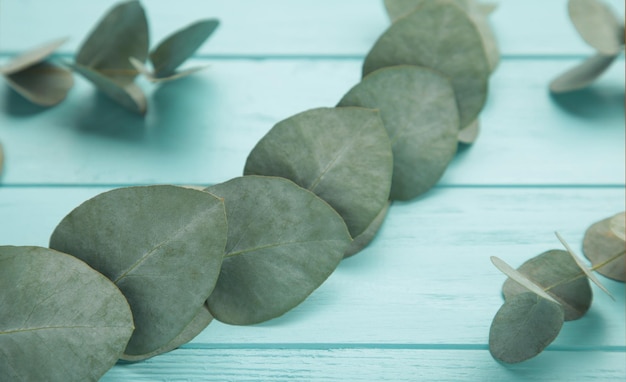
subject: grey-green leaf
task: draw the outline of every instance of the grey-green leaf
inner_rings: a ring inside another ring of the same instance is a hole
[[[553,80],[550,85],[550,91],[553,93],[563,93],[581,89],[586,87],[598,78],[611,64],[616,59],[617,55],[607,56],[601,54],[597,54],[586,59],[581,63],[571,68]]]
[[[542,287],[538,285],[532,280],[517,270],[513,268],[503,260],[495,256],[491,256],[490,259],[495,266],[502,272],[516,282],[521,286],[525,288],[529,291],[545,299],[553,302],[559,304],[554,298],[544,291]]]
[[[9,75],[23,70],[42,62],[47,58],[57,49],[67,41],[67,38],[59,38],[28,51],[12,59],[6,64],[0,67],[0,75]]]
[[[65,99],[74,82],[72,74],[69,70],[46,61],[44,61],[14,73],[4,76],[11,87],[22,96],[35,104],[43,106],[52,106],[57,104]]]
[[[589,281],[568,252],[561,250],[549,250],[527,261],[518,268],[519,272],[541,287],[561,304],[564,310],[564,320],[574,320],[583,316],[590,307],[592,300],[592,293]],[[505,282],[503,286],[503,294],[507,300],[519,294],[528,292],[526,288],[509,278]]]
[[[35,247],[12,247],[2,246],[0,250],[0,339],[0,379],[7,381],[97,381],[120,357],[133,331],[133,319],[128,303],[118,288],[105,277],[74,257],[45,248]]]
[[[440,179],[456,152],[458,144],[459,118],[453,89],[448,80],[434,70],[413,66],[404,65],[396,67],[385,68],[370,74],[348,92],[339,103],[339,106],[359,106],[378,109],[392,144],[394,166],[391,193],[391,200],[407,200],[426,192]]]
[[[119,4],[113,7],[100,21],[80,47],[76,57],[76,63],[97,72],[106,77],[113,79],[118,83],[127,84],[132,82],[138,73],[129,61],[129,57],[134,57],[142,62],[146,60],[148,56],[149,38],[147,20],[144,10],[139,1],[131,0]]]
[[[291,180],[300,186],[311,191],[330,204],[344,219],[353,238],[360,235],[371,223],[386,203],[389,197],[393,167],[393,156],[389,139],[378,111],[361,108],[317,108],[300,113],[276,124],[257,144],[248,157],[244,171],[244,175],[255,175],[278,176]]]
[[[496,314],[490,327],[489,340],[489,349],[494,358],[506,363],[518,363],[534,357],[541,352],[556,338],[564,322],[564,314],[560,305],[540,297],[533,293],[526,292],[514,296],[506,301]]]
[[[611,221],[613,217],[609,217],[593,224],[586,230],[583,242],[583,250],[584,254],[591,262],[595,270],[603,275],[612,279],[624,282],[626,281],[626,265],[625,242],[615,234],[611,228]]]
[[[206,189],[224,198],[229,225],[226,252],[220,275],[215,289],[208,300],[209,309],[215,318],[225,323],[243,325],[254,324],[280,316],[296,306],[325,281],[338,265],[351,241],[350,235],[341,216],[324,201],[311,192],[286,179],[275,177],[245,176]]]
[[[223,201],[207,192],[172,186],[144,186],[118,189],[103,193],[85,202],[66,216],[56,228],[50,240],[51,247],[78,257],[111,279],[122,290],[132,308],[136,329],[125,351],[128,357],[149,354],[164,347],[179,335],[196,316],[215,285],[219,272],[226,240],[227,226]]]
[[[617,55],[622,49],[624,42],[624,28],[622,23],[613,11],[604,1],[596,0],[569,0],[568,5],[568,9],[571,20],[579,33],[584,40],[601,54],[609,56]]]
[[[458,142],[465,144],[470,144],[476,141],[480,131],[480,123],[478,118],[471,123],[467,126],[463,127],[458,133]]]
[[[91,82],[104,94],[114,101],[132,112],[142,115],[146,114],[147,106],[147,100],[142,90],[134,82],[124,83],[108,77],[99,72],[78,64],[72,64],[71,67],[77,72],[82,75]]]
[[[354,238],[354,239],[344,254],[344,258],[352,256],[367,247],[374,238],[377,233],[381,227],[387,214],[389,208],[392,202],[387,202],[383,207],[378,214],[370,224],[361,234]]]
[[[609,226],[613,234],[621,240],[626,241],[626,212],[622,212],[615,215],[610,219]]]
[[[168,77],[157,78],[148,68],[145,64],[138,60],[133,57],[132,56],[129,60],[138,72],[146,77],[150,82],[157,83],[172,81],[178,79],[185,77],[203,70],[210,65],[204,65],[183,70],[179,71],[172,75]]]
[[[467,14],[458,6],[446,0],[429,0],[412,13],[394,23],[382,34],[366,57],[363,67],[363,76],[381,68],[405,64],[422,66],[434,69],[447,77],[453,85],[460,116],[460,126],[466,126],[474,120],[484,105],[488,89],[489,66],[478,30]]]
[[[219,21],[215,19],[206,19],[194,23],[180,30],[169,36],[158,45],[155,49],[151,51],[149,56],[154,68],[154,77],[159,78],[169,77],[176,74],[176,69],[198,49],[214,31],[219,26]]]

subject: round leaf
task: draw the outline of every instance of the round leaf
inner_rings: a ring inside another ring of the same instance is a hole
[[[131,83],[138,73],[129,61],[130,56],[143,62],[147,59],[149,42],[148,27],[145,12],[139,1],[133,0],[120,3],[111,9],[100,21],[80,47],[75,60],[77,64],[91,69],[122,84]]]
[[[545,349],[557,336],[564,322],[563,310],[559,304],[544,299],[533,293],[528,292],[516,295],[506,301],[496,314],[490,327],[489,340],[489,348],[492,355],[495,359],[508,363],[516,363],[524,361],[535,356]]]
[[[480,131],[480,123],[478,118],[471,123],[460,130],[458,134],[458,142],[465,144],[470,144],[476,141]]]
[[[459,6],[444,0],[432,0],[425,3],[414,12],[392,24],[377,41],[366,57],[363,68],[364,76],[380,68],[404,64],[428,67],[441,73],[450,79],[454,89],[460,115],[460,126],[466,126],[474,120],[485,103],[487,92],[489,72],[489,66],[478,30],[467,14]]]
[[[586,87],[598,78],[611,64],[617,56],[607,56],[599,54],[588,58],[584,61],[576,66],[568,70],[553,80],[550,85],[550,91],[554,93],[563,93],[581,89]]]
[[[398,66],[379,70],[366,77],[346,94],[339,103],[339,106],[359,106],[378,109],[392,144],[393,158],[393,172],[391,195],[392,200],[408,200],[429,190],[441,177],[457,150],[457,137],[459,129],[458,113],[453,90],[448,81],[443,76],[432,70],[413,66]]]
[[[66,98],[67,94],[72,87],[74,82],[72,74],[69,70],[44,61],[17,72],[6,76],[6,80],[13,89],[25,98],[38,105],[45,106],[52,106],[57,104]]]
[[[367,247],[374,238],[377,233],[382,225],[386,216],[391,203],[387,202],[383,207],[375,218],[365,230],[361,234],[354,238],[354,239],[344,254],[344,258],[352,256]]]
[[[574,320],[583,316],[591,306],[592,294],[589,281],[568,252],[561,250],[549,250],[527,261],[519,267],[518,271],[540,286],[563,306],[565,320]],[[509,278],[505,282],[503,286],[503,294],[507,300],[519,294],[528,292],[526,288]]]
[[[596,271],[605,276],[622,282],[626,281],[626,267],[625,242],[615,234],[611,228],[611,222],[614,217],[609,217],[593,224],[586,231],[583,242],[583,253],[591,262]]]
[[[227,228],[223,201],[206,192],[173,186],[149,186],[117,189],[99,195],[85,202],[66,216],[56,228],[50,240],[50,247],[77,256],[108,277],[120,288],[128,300],[135,318],[136,329],[125,352],[129,357],[149,354],[165,346],[180,334],[196,316],[202,305],[213,289],[218,276],[226,240]]]
[[[43,61],[53,53],[57,49],[67,41],[67,38],[60,38],[47,43],[24,53],[12,59],[6,64],[0,67],[0,74],[5,75],[13,74],[28,68]]]
[[[96,381],[115,364],[125,348],[133,330],[133,320],[128,303],[118,288],[105,277],[74,257],[45,248],[33,247],[4,247],[0,248],[0,352],[0,377],[6,381]]]
[[[584,40],[601,54],[610,56],[618,54],[621,50],[624,43],[624,31],[622,23],[611,9],[603,1],[595,0],[569,0],[568,5],[568,9],[571,20],[579,33]]]
[[[320,108],[303,112],[278,123],[258,142],[248,157],[244,171],[244,175],[255,175],[278,176],[291,180],[300,186],[313,192],[332,206],[344,219],[353,237],[360,235],[370,224],[386,203],[389,197],[393,167],[393,156],[389,139],[379,115],[378,111],[360,108]]]
[[[622,212],[617,214],[611,218],[609,226],[613,234],[621,240],[626,241],[626,213]]]
[[[208,300],[209,309],[215,318],[225,323],[243,325],[259,323],[281,315],[295,307],[327,279],[339,263],[351,241],[349,233],[341,216],[320,198],[290,181],[282,178],[246,176],[207,188],[210,192],[225,198],[226,211],[229,224],[226,250],[221,272],[215,289]]]
[[[98,72],[77,64],[73,64],[72,68],[94,84],[98,89],[112,100],[133,112],[144,115],[147,108],[147,102],[145,96],[140,88],[134,82],[126,83],[120,83],[110,78],[105,76]]]
[[[176,69],[198,49],[214,31],[220,23],[215,19],[208,19],[196,22],[180,30],[169,36],[164,40],[151,52],[149,56],[154,68],[154,77],[158,78],[169,77],[176,74]]]

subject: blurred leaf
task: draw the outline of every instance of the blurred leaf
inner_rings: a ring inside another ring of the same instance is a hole
[[[171,76],[162,78],[156,78],[153,73],[149,70],[147,66],[138,60],[131,56],[130,61],[131,63],[139,73],[143,75],[151,82],[156,83],[172,81],[177,79],[182,78],[200,71],[205,69],[210,65],[204,65],[197,67],[190,68],[179,72]]]
[[[568,252],[561,250],[549,250],[527,261],[519,267],[518,271],[543,289],[560,303],[564,310],[565,320],[574,320],[583,316],[589,309],[592,299],[592,293],[589,281]],[[519,294],[528,292],[526,288],[509,278],[505,282],[503,286],[503,294],[507,300]]]
[[[216,286],[208,301],[210,311],[216,319],[229,324],[245,325],[258,323],[280,316],[296,306],[325,281],[338,265],[351,241],[350,235],[341,216],[324,201],[311,192],[286,179],[275,177],[245,176],[206,189],[225,199],[228,226],[228,240],[222,269]]]
[[[478,3],[478,7],[483,13],[486,16],[492,13],[497,9],[498,5],[497,3]]]
[[[147,59],[149,43],[148,27],[145,12],[139,1],[133,0],[115,5],[100,21],[80,47],[76,59],[76,64],[94,71],[103,76],[113,79],[116,83],[124,85],[131,83],[138,73],[128,59],[133,57],[143,62]]]
[[[366,57],[363,67],[364,76],[378,69],[402,64],[424,66],[440,72],[450,80],[454,89],[460,116],[460,126],[466,126],[474,120],[484,105],[486,98],[490,71],[481,37],[474,23],[460,7],[444,0],[432,0],[419,7],[416,11],[397,21],[388,28],[377,41]]]
[[[198,314],[204,302],[214,288],[219,272],[226,240],[227,227],[223,201],[207,192],[172,186],[147,186],[116,189],[99,195],[85,202],[66,216],[56,228],[50,240],[51,247],[71,254],[83,260],[112,280],[122,291],[128,300],[134,316],[136,329],[124,354],[130,358],[148,354],[152,355],[175,340]]]
[[[255,175],[278,176],[291,180],[300,186],[311,191],[327,202],[343,217],[350,232],[353,237],[360,235],[371,223],[386,203],[389,197],[393,167],[393,156],[389,139],[378,111],[361,108],[319,108],[303,112],[279,122],[260,140],[248,156],[245,166],[244,175]]]
[[[516,282],[521,286],[541,297],[554,303],[559,304],[554,298],[545,292],[543,288],[527,277],[527,276],[516,270],[499,258],[492,255],[490,258],[493,264],[502,272]]]
[[[183,73],[176,73],[176,69],[185,61],[200,47],[219,25],[219,21],[215,19],[206,19],[194,23],[178,31],[164,39],[156,48],[151,51],[149,56],[154,68],[154,78],[162,78],[175,76],[180,77]],[[185,71],[184,73],[189,74],[193,73],[199,70],[199,69]]]
[[[586,230],[583,243],[583,250],[584,254],[591,262],[595,270],[603,275],[612,279],[624,282],[626,281],[626,266],[625,241],[619,238],[611,228],[611,222],[615,216],[604,219],[593,224]]]
[[[438,73],[430,69],[413,66],[404,66],[385,68],[372,73],[351,89],[339,102],[339,106],[357,106],[378,109],[392,144],[393,156],[393,175],[390,199],[395,200],[408,200],[426,192],[439,180],[456,152],[458,144],[457,138],[459,127],[458,113],[454,92],[448,80]]]
[[[617,237],[626,242],[626,213],[622,212],[615,215],[611,218],[609,226],[613,234]]]
[[[554,93],[563,93],[581,89],[586,87],[599,77],[611,64],[617,56],[605,56],[597,53],[596,55],[588,58],[584,61],[560,75],[551,82],[550,87],[550,91]]]
[[[105,76],[98,72],[77,64],[72,64],[72,68],[94,84],[101,92],[117,103],[129,110],[142,115],[146,114],[147,104],[145,96],[140,88],[134,82],[122,83]]]
[[[559,304],[542,298],[536,294],[527,292],[513,296],[511,299],[507,299],[495,316],[490,328],[489,339],[489,349],[494,358],[506,363],[516,363],[524,361],[535,356],[541,352],[556,338],[564,322],[563,310]]]
[[[52,106],[57,104],[66,98],[67,94],[74,84],[72,73],[66,69],[45,61],[5,76],[6,80],[13,89],[25,98],[34,103],[43,106]]]
[[[354,239],[344,254],[344,258],[352,256],[359,252],[369,245],[379,230],[382,225],[386,216],[391,203],[388,201],[383,207],[374,219],[364,231]]]
[[[5,381],[96,381],[113,366],[121,355],[133,331],[133,319],[128,303],[118,288],[106,278],[78,259],[46,248],[32,247],[14,247],[2,246],[0,250],[0,333],[0,377]]]
[[[8,75],[16,73],[42,62],[46,59],[57,49],[69,39],[66,37],[64,38],[60,38],[47,43],[26,52],[12,59],[6,64],[0,67],[0,74],[4,75]]]
[[[622,49],[624,42],[624,31],[622,21],[618,19],[613,11],[607,4],[602,1],[596,0],[569,0],[568,5],[568,9],[571,20],[582,38],[602,55],[611,56],[617,55]]]
[[[480,123],[478,119],[475,119],[473,122],[461,129],[458,133],[458,142],[466,144],[470,144],[476,141],[480,131]]]

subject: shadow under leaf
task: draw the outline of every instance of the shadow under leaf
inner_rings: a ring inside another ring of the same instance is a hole
[[[10,87],[5,85],[5,92],[3,109],[8,114],[14,117],[24,117],[33,116],[50,109],[52,107],[46,107],[37,105],[29,101]]]
[[[625,97],[623,88],[604,86],[592,86],[576,91],[558,94],[550,93],[552,101],[567,112],[583,118],[598,120],[611,120],[617,118],[623,118]]]
[[[132,113],[100,93],[95,93],[91,104],[81,108],[76,117],[76,126],[82,132],[90,134],[99,135],[119,140],[134,141],[141,141],[145,135],[145,121],[143,116]]]

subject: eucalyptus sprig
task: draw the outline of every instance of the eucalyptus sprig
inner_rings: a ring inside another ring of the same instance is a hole
[[[602,0],[569,0],[568,5],[569,15],[576,29],[585,42],[595,49],[598,53],[560,75],[551,82],[550,89],[551,93],[565,93],[585,88],[598,78],[613,62],[624,49],[624,37],[625,33],[623,20],[618,19],[613,10]]]
[[[166,185],[120,188],[96,196],[71,211],[58,225],[50,238],[50,250],[27,247],[0,247],[0,255],[26,259],[29,252],[41,252],[47,261],[55,263],[55,276],[42,271],[31,276],[27,260],[7,269],[0,260],[0,270],[15,278],[34,279],[31,293],[40,296],[59,278],[70,278],[73,270],[58,263],[63,251],[89,264],[92,274],[106,276],[111,294],[122,292],[130,307],[134,331],[128,331],[128,316],[104,316],[94,325],[125,328],[124,336],[97,339],[100,354],[83,353],[98,364],[57,370],[60,360],[81,352],[80,345],[65,348],[35,373],[48,373],[50,381],[97,380],[116,357],[135,362],[173,349],[192,339],[215,318],[228,324],[249,325],[280,316],[299,304],[326,280],[343,258],[364,249],[383,223],[391,199],[409,200],[428,191],[442,175],[456,151],[459,133],[464,126],[473,126],[485,100],[490,69],[487,50],[476,23],[466,10],[454,0],[423,0],[410,14],[391,25],[375,44],[364,63],[362,81],[347,92],[336,108],[315,108],[278,122],[250,153],[242,176],[201,190]],[[116,6],[92,33],[79,52],[74,67],[104,89],[107,94],[135,111],[142,112],[142,101],[134,89],[134,79],[138,72],[130,61],[141,68],[147,54],[145,15],[136,0]],[[46,346],[13,340],[15,331],[39,330],[37,326],[24,326],[20,316],[14,321],[0,320],[0,346],[12,356],[11,363],[0,363],[0,375],[16,375],[16,379],[35,379],[25,346]],[[188,34],[201,38],[211,24],[202,24],[167,39],[151,55],[154,79],[174,75],[179,59],[192,51],[191,44],[163,61],[159,52]],[[89,299],[75,299],[77,285],[71,283],[68,290],[56,289],[44,305],[52,310],[78,312],[90,310]],[[6,300],[32,313],[32,320],[45,321],[49,310],[31,308],[42,305],[38,299],[11,300],[24,292],[20,283],[8,283],[0,288],[0,302]],[[91,345],[82,331],[68,331],[60,342]],[[114,37],[116,32],[134,30],[140,38],[127,43]],[[100,57],[91,43],[103,39],[102,52],[125,51]],[[55,324],[64,327],[70,320],[63,315]],[[163,71],[161,61],[170,69]]]
[[[503,285],[502,290],[505,302],[494,318],[489,332],[489,347],[493,358],[506,363],[518,363],[538,355],[556,338],[564,322],[581,318],[590,308],[592,300],[592,292],[589,281],[594,282],[599,288],[612,297],[592,271],[608,271],[614,278],[624,280],[624,271],[625,248],[623,219],[624,212],[590,226],[585,236],[584,253],[592,252],[592,267],[588,267],[574,252],[561,236],[556,234],[566,250],[549,250],[525,262],[516,270],[497,257],[490,258],[495,266],[509,277]],[[606,227],[613,221],[611,228]],[[621,272],[616,271],[621,265]]]

